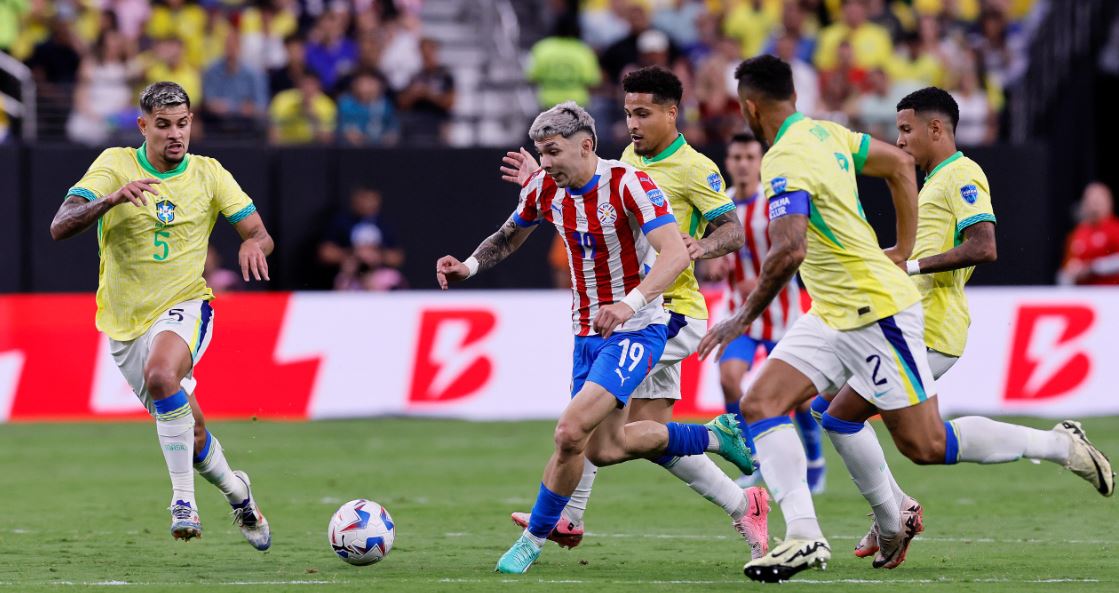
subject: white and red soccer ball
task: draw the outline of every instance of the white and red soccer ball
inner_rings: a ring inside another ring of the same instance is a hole
[[[328,540],[334,552],[347,563],[358,566],[370,565],[381,561],[391,550],[395,537],[395,525],[388,512],[376,502],[364,499],[357,499],[345,503],[333,514],[328,527]]]

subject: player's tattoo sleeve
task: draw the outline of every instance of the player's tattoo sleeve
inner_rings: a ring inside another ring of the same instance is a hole
[[[744,328],[760,315],[776,296],[792,279],[805,256],[807,247],[807,216],[791,215],[775,219],[770,223],[769,230],[772,242],[771,247],[763,262],[762,269],[757,285],[750,294],[741,310],[736,314],[734,320]]]
[[[50,229],[52,238],[56,240],[61,240],[79,234],[91,226],[106,212],[114,206],[106,200],[98,200],[90,201],[78,196],[69,196],[63,203],[52,221]]]
[[[940,272],[969,267],[982,263],[994,262],[997,258],[997,251],[995,235],[995,223],[984,221],[966,227],[963,232],[963,241],[955,247],[945,252],[920,259],[920,270],[922,274]]]
[[[712,229],[709,235],[700,241],[705,250],[703,260],[722,256],[740,249],[743,245],[745,240],[744,230],[734,210],[726,212],[708,222]]]
[[[484,240],[477,248],[472,255],[479,263],[479,271],[487,270],[503,260],[519,248],[535,226],[525,228],[518,226],[511,217],[499,230]]]

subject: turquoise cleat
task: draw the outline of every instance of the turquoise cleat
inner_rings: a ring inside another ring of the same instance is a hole
[[[495,572],[510,574],[524,574],[540,556],[542,549],[522,534],[522,535],[504,555],[499,560],[495,568]]]
[[[705,425],[718,439],[719,449],[717,453],[736,466],[745,475],[751,475],[754,471],[754,464],[749,450],[742,435],[735,415],[727,413],[717,417]]]

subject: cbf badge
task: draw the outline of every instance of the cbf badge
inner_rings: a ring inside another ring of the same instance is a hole
[[[707,183],[712,190],[716,192],[721,191],[722,185],[722,179],[718,173],[711,173],[707,178]]]
[[[978,190],[976,186],[971,183],[960,188],[960,192],[963,199],[969,204],[973,204],[977,201],[978,195]]]
[[[167,225],[174,221],[176,205],[168,200],[163,200],[156,203],[156,214],[157,218],[162,224]]]

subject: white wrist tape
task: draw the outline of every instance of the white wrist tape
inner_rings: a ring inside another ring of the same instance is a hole
[[[470,256],[463,263],[468,270],[468,274],[467,278],[473,277],[478,271],[480,265],[478,261],[474,256]]]
[[[626,304],[636,312],[648,304],[646,297],[636,288],[634,288],[623,298],[621,302]]]
[[[906,263],[906,269],[909,276],[921,274],[919,260],[908,260]]]

